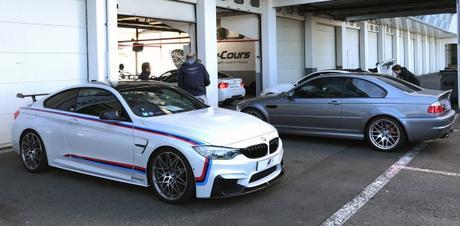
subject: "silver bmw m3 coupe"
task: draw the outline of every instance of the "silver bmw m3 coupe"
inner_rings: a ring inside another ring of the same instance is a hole
[[[336,74],[321,76],[308,80],[285,93],[258,97],[241,102],[237,107],[238,111],[244,112],[273,124],[281,133],[366,140],[374,149],[382,151],[392,151],[401,148],[405,143],[447,137],[452,132],[456,117],[456,112],[452,110],[449,98],[452,91],[443,91],[424,89],[406,82],[389,76],[364,73],[355,73],[351,74]]]

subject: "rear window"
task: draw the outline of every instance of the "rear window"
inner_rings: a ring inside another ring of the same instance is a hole
[[[378,76],[380,77],[375,77],[377,78],[396,88],[401,90],[402,91],[410,93],[419,91],[423,90],[422,88],[412,84],[403,80],[388,76]]]
[[[67,111],[74,111],[75,109],[76,101],[78,93],[78,89],[70,89],[72,90],[67,90],[54,95],[54,96],[48,98],[44,103],[44,107],[58,110]]]
[[[223,79],[232,78],[230,75],[220,72],[218,74],[218,79]]]

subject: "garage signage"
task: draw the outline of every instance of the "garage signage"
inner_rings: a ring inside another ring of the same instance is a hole
[[[218,51],[217,56],[218,60],[219,70],[224,71],[255,71],[255,49],[256,41],[225,41],[218,43]]]

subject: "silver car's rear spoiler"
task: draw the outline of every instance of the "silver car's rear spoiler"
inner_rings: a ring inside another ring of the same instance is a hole
[[[44,96],[49,94],[47,93],[35,94],[31,94],[25,95],[21,93],[17,93],[16,97],[18,98],[22,98],[22,99],[27,97],[31,97],[34,103],[36,101],[36,97],[39,96]]]

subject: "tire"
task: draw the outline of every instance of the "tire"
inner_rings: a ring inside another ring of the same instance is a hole
[[[244,109],[242,112],[253,116],[263,121],[266,121],[266,119],[264,115],[259,110],[252,108],[246,108],[248,109]]]
[[[172,204],[180,204],[186,202],[195,197],[196,194],[195,189],[195,180],[191,166],[184,155],[175,149],[169,148],[164,148],[154,152],[149,162],[148,171],[148,178],[155,196],[162,201]]]
[[[28,171],[32,173],[36,173],[41,172],[48,168],[48,164],[46,152],[45,147],[41,138],[35,131],[31,130],[26,130],[22,135],[20,139],[20,153],[21,161],[23,165]]]
[[[365,132],[365,137],[367,141],[374,150],[385,152],[389,152],[398,150],[406,144],[407,140],[406,133],[404,127],[395,119],[390,117],[382,116],[381,117],[377,117],[371,120],[366,127]]]

